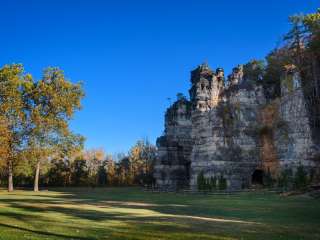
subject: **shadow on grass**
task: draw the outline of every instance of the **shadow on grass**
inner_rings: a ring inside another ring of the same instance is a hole
[[[86,238],[78,236],[73,236],[65,235],[57,233],[46,232],[42,231],[29,229],[24,227],[15,226],[7,224],[1,223],[0,222],[0,227],[4,227],[13,229],[17,230],[24,231],[40,235],[44,235],[49,236],[62,238],[67,239],[77,239],[90,240],[94,238]]]
[[[291,219],[293,224],[297,221],[300,225],[305,221],[311,223],[309,229],[318,226],[318,210],[310,212],[309,207],[303,204],[303,208],[299,208],[303,202],[276,201],[277,197],[273,196],[260,200],[254,199],[250,196],[215,197],[207,196],[194,196],[178,194],[161,194],[145,193],[138,189],[54,189],[59,192],[21,193],[0,196],[0,202],[10,208],[0,212],[0,216],[22,220],[31,224],[35,230],[45,222],[50,222],[50,216],[55,213],[66,215],[61,218],[72,228],[67,220],[73,217],[72,221],[79,224],[74,227],[82,226],[87,235],[94,236],[98,234],[119,234],[123,236],[135,235],[139,240],[144,235],[149,240],[149,233],[158,236],[165,234],[171,239],[171,234],[189,234],[187,239],[191,239],[203,232],[202,238],[214,235],[228,237],[246,236],[255,237],[262,233],[265,238],[277,236],[281,233],[286,233],[290,226],[290,231],[297,229],[286,223]],[[82,239],[78,237],[73,237],[57,234],[57,237]],[[114,226],[108,224],[113,221],[124,223]],[[264,221],[269,226],[255,223]],[[291,236],[299,237],[300,233],[296,232]],[[300,212],[308,209],[308,215]],[[1,226],[16,227],[6,224],[1,224]],[[29,231],[29,229],[21,227],[21,230]],[[82,220],[88,220],[93,222],[82,222]],[[272,225],[273,232],[269,232]],[[283,228],[279,223],[284,224]],[[20,214],[16,214],[17,209]],[[291,218],[295,216],[299,218]]]
[[[108,220],[114,220],[116,219],[126,224],[117,226],[103,225],[97,226],[93,223],[88,222],[75,225],[75,226],[66,225],[60,222],[58,226],[56,221],[50,221],[46,216],[40,215],[30,215],[27,211],[23,214],[11,213],[0,214],[2,216],[16,219],[31,224],[33,229],[41,229],[44,223],[47,225],[55,225],[57,227],[63,226],[68,232],[77,230],[81,230],[84,237],[73,236],[56,233],[41,231],[34,230],[24,227],[0,223],[0,227],[6,227],[36,234],[51,236],[55,239],[60,237],[66,239],[100,239],[105,238],[117,240],[129,239],[136,240],[146,240],[155,239],[159,240],[176,239],[192,240],[201,239],[201,240],[224,239],[228,228],[237,228],[236,225],[228,226],[225,224],[219,224],[215,227],[215,231],[206,231],[212,226],[207,222],[197,223],[198,226],[191,228],[190,223],[182,224],[175,221],[170,221],[166,218],[158,217],[154,218],[150,217],[145,217],[137,219],[133,219],[119,215],[115,217],[108,218]],[[229,232],[227,235],[229,235],[228,239],[237,239],[230,236],[235,234]]]
[[[16,199],[7,198],[0,201],[5,202],[14,208],[20,208],[25,211],[34,212],[57,212],[83,219],[99,221],[120,219],[124,220],[141,219],[160,219],[160,215],[171,215],[169,219],[173,220],[175,215],[180,219],[192,219],[199,222],[209,221],[213,222],[238,223],[238,224],[260,222],[263,215],[268,219],[269,215],[257,208],[254,210],[254,202],[245,200],[246,204],[235,206],[240,203],[243,196],[222,197],[176,194],[159,194],[147,193],[138,188],[94,188],[59,188],[54,191],[46,191],[38,193],[28,192],[28,198],[21,202]],[[145,211],[147,210],[156,213],[157,217],[142,217],[140,213],[138,217],[134,215],[140,210]],[[84,208],[82,209],[70,207],[70,204],[76,206],[81,204],[88,205],[96,208],[93,210]],[[113,208],[118,209],[122,209],[122,211],[113,213],[107,210]],[[42,203],[45,207],[40,207]],[[133,209],[136,213],[131,213]]]

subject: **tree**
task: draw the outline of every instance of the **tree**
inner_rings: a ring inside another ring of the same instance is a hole
[[[223,175],[222,174],[219,178],[218,183],[218,189],[221,190],[225,190],[227,187],[227,182],[226,177],[225,179]]]
[[[295,15],[289,17],[289,20],[292,26],[291,30],[285,35],[284,40],[287,41],[288,46],[291,51],[293,60],[294,60],[294,64],[298,67],[301,72],[301,68],[303,64],[303,51],[307,37],[307,31],[304,24],[303,23],[304,16],[302,15]]]
[[[217,186],[216,181],[217,183],[217,178],[216,177],[212,177],[211,175],[210,180],[210,184],[211,190],[216,190]]]
[[[144,160],[144,175],[142,180],[144,184],[148,184],[149,185],[154,183],[153,173],[154,169],[154,166],[156,158],[156,154],[157,150],[155,146],[154,145],[150,143],[148,139],[147,139],[143,141],[142,159]]]
[[[275,182],[273,178],[269,168],[268,168],[266,172],[265,174],[264,172],[263,178],[263,182],[266,187],[272,187],[274,186],[274,182]]]
[[[47,161],[50,155],[55,152],[60,151],[59,146],[64,147],[66,142],[70,145],[77,145],[81,144],[81,137],[73,134],[69,129],[68,121],[73,117],[75,111],[81,108],[81,100],[84,95],[81,84],[74,84],[67,80],[61,70],[57,68],[49,68],[45,70],[43,78],[39,81],[33,83],[32,87],[28,88],[28,106],[30,113],[28,120],[28,148],[30,157],[33,159],[36,165],[35,170],[34,187],[34,191],[39,191],[39,179],[41,162]],[[58,144],[62,142],[63,144]]]
[[[308,175],[304,168],[302,164],[300,162],[299,166],[298,166],[294,176],[294,187],[297,189],[303,189],[307,186],[308,182]]]
[[[107,184],[111,186],[115,184],[116,178],[115,180],[116,174],[115,163],[112,158],[112,156],[107,156],[106,161],[106,168],[107,180]]]
[[[131,149],[129,153],[130,169],[132,177],[133,176],[135,185],[136,184],[148,184],[152,183],[153,179],[153,167],[156,156],[156,147],[154,146],[146,139],[147,140],[139,140]]]
[[[24,74],[23,66],[19,64],[13,64],[11,65],[6,65],[0,69],[0,109],[1,123],[0,138],[3,144],[1,144],[1,154],[2,160],[7,167],[8,185],[8,191],[13,191],[13,169],[15,162],[19,160],[19,155],[23,148],[25,137],[25,132],[26,106],[25,101],[26,97],[25,94],[31,82],[31,76],[27,74]]]
[[[99,167],[98,166],[97,175],[97,182],[99,186],[106,186],[107,184],[107,170],[106,168],[107,162],[105,159]]]
[[[78,158],[74,160],[71,166],[71,174],[72,184],[75,186],[83,186],[87,185],[88,173],[87,165],[86,164],[86,160],[81,158],[82,157],[78,157]]]
[[[10,132],[5,118],[1,116],[0,117],[0,159],[7,159],[7,158],[9,154],[9,146]],[[2,161],[0,161],[0,166],[2,167],[6,164]]]
[[[98,177],[99,175],[99,170],[101,175],[103,161],[105,158],[105,153],[103,149],[92,149],[90,150],[84,151],[83,156],[83,157],[86,161],[86,163],[88,170],[88,180],[91,186],[93,186],[97,185],[99,181]]]
[[[177,95],[177,98],[178,101],[185,100],[186,100],[186,98],[183,93],[177,93],[176,97]]]
[[[54,158],[56,159],[52,159],[50,165],[51,165],[47,175],[48,175],[48,179],[49,185],[54,186],[64,186],[64,187],[70,184],[70,175],[71,171],[70,166],[70,161],[67,159],[60,159]]]
[[[309,33],[310,34],[309,41],[309,46],[313,52],[318,56],[316,57],[320,57],[320,9],[318,9],[316,13],[313,13],[305,15],[302,20],[304,25],[306,29]]]
[[[261,83],[261,79],[262,80],[265,68],[264,61],[254,59],[252,60],[243,66],[243,71],[244,75],[243,76],[245,80],[251,82],[249,83],[257,84]]]
[[[309,40],[307,44],[308,47],[307,52],[311,58],[312,74],[314,82],[314,87],[317,98],[320,94],[320,39],[320,9],[318,9],[316,13],[313,13],[305,15],[303,19],[303,23],[309,35]]]
[[[206,186],[206,180],[204,176],[204,173],[201,171],[197,176],[197,180],[198,190],[205,190]]]
[[[6,172],[6,161],[1,161],[2,160],[8,159],[10,150],[9,148],[10,132],[5,118],[1,116],[0,115],[0,168],[1,172],[0,176],[3,178],[7,175]]]
[[[129,186],[135,184],[135,176],[134,167],[130,157],[126,156],[125,156],[117,163],[116,167],[117,165],[116,171],[117,169],[117,176],[118,184],[121,185]]]
[[[263,85],[265,93],[268,99],[273,99],[277,97],[280,97],[281,93],[281,77],[283,73],[283,69],[285,65],[292,63],[292,60],[289,54],[289,49],[285,47],[281,47],[283,48],[273,50],[272,52],[268,54],[266,58],[267,64],[265,71],[265,73],[263,79]]]
[[[143,158],[143,141],[138,141],[131,149],[130,151],[128,161],[129,159],[129,164],[128,169],[130,172],[128,175],[130,174],[134,180],[133,180],[135,184],[139,184],[140,183],[139,180],[141,180],[141,176],[142,176],[145,169],[145,161]]]
[[[280,187],[284,189],[284,190],[288,190],[289,187],[292,181],[292,169],[290,168],[288,169],[283,169],[278,177],[278,187]]]

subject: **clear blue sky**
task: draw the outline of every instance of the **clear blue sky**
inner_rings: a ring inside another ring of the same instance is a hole
[[[209,0],[138,0],[134,1],[128,0],[101,1],[95,0],[32,0],[0,0],[0,66],[9,63],[23,63],[27,71],[39,78],[44,68],[48,66],[58,66],[64,70],[68,78],[75,82],[80,80],[84,81],[86,95],[81,112],[77,113],[72,123],[73,130],[87,137],[86,148],[103,147],[109,153],[127,151],[139,138],[148,137],[153,143],[163,130],[164,112],[168,105],[167,97],[175,98],[177,92],[187,93],[189,86],[189,75],[191,70],[206,59],[213,69],[221,65],[228,73],[233,66],[244,63],[253,58],[263,58],[278,42],[289,27],[287,20],[288,16],[297,13],[306,13],[315,11],[320,5],[318,0],[228,0],[219,1]]]

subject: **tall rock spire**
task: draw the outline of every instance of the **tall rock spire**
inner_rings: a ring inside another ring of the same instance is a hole
[[[193,108],[203,112],[210,110],[214,106],[218,103],[219,99],[220,92],[223,88],[224,84],[224,78],[223,69],[219,68],[216,73],[209,67],[208,63],[203,63],[191,72],[191,83],[192,85],[190,91],[189,89],[190,98]]]

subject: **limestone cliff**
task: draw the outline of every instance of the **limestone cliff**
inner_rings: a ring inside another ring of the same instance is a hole
[[[303,165],[309,171],[318,172],[318,165],[319,147],[312,137],[312,132],[309,122],[310,118],[308,114],[304,93],[302,89],[299,75],[293,66],[289,66],[284,71],[281,83],[281,97],[271,101],[266,99],[262,85],[262,77],[257,64],[253,63],[244,66],[240,65],[233,69],[232,73],[225,82],[223,69],[219,68],[214,72],[206,63],[201,65],[191,72],[190,101],[181,96],[167,111],[165,118],[165,133],[157,140],[158,152],[158,157],[155,169],[155,176],[158,186],[187,187],[196,188],[199,174],[203,174],[205,178],[225,179],[228,188],[235,189],[248,187],[256,183],[263,183],[263,178],[267,173],[274,179],[280,176],[283,169],[292,169],[294,172],[298,165]]]

